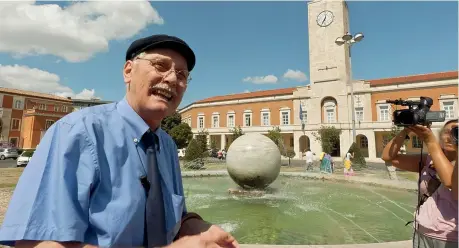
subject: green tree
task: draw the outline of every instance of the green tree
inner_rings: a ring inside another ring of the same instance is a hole
[[[235,127],[231,129],[230,130],[231,134],[232,132],[232,137],[233,141],[237,139],[239,137],[243,135],[244,135],[244,134],[241,127],[240,126],[236,126],[238,127]]]
[[[170,134],[170,132],[174,127],[179,125],[182,121],[181,116],[178,112],[175,112],[173,115],[169,116],[168,116],[161,121],[161,128],[169,134]]]
[[[316,141],[320,141],[321,143],[322,151],[326,153],[332,153],[334,147],[338,145],[339,143],[340,138],[341,130],[336,128],[332,126],[331,127],[327,126],[321,126],[321,127],[317,133],[313,133],[313,135]]]
[[[233,142],[239,137],[243,135],[245,135],[244,134],[241,127],[239,126],[229,129],[230,133],[231,131],[232,140],[229,141],[226,145],[225,149],[226,149],[227,152],[229,148],[232,142]]]
[[[217,145],[215,140],[211,139],[210,149],[213,151],[216,151],[217,149]]]
[[[352,165],[353,168],[357,170],[368,167],[367,166],[366,163],[365,158],[362,153],[360,148],[355,141],[354,141],[349,150],[351,152],[349,153],[354,153],[354,157],[351,159]]]
[[[200,130],[196,136],[196,139],[200,147],[200,148],[203,152],[203,153],[207,151],[208,149],[207,136],[210,134],[205,130]]]
[[[268,131],[267,137],[271,139],[276,145],[276,147],[277,145],[280,149],[281,143],[283,143],[283,138],[281,133],[281,129],[277,126],[275,127],[273,127],[273,129]]]
[[[195,170],[200,169],[204,167],[204,162],[203,158],[204,158],[206,152],[202,150],[202,147],[196,139],[192,139],[189,143],[188,148],[187,146],[185,157],[184,156],[185,163],[184,165],[186,169],[191,169]]]
[[[190,141],[193,137],[193,134],[190,126],[186,123],[180,123],[180,124],[172,128],[169,133],[170,135],[173,139],[179,149],[181,149],[187,147]]]
[[[281,154],[284,156],[289,158],[288,164],[290,167],[291,159],[295,157],[296,154],[293,148],[287,148],[289,149],[284,149],[284,151],[281,151]]]

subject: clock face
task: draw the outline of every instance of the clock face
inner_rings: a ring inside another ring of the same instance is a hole
[[[317,19],[317,23],[319,26],[324,27],[328,26],[333,22],[334,16],[332,12],[327,10],[325,10],[318,14]]]

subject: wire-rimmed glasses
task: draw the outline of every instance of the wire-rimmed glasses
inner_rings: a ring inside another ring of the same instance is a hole
[[[138,60],[143,60],[148,61],[158,74],[162,76],[163,78],[169,75],[169,73],[175,72],[178,81],[182,84],[187,85],[191,80],[192,79],[190,73],[186,70],[182,70],[178,71],[172,68],[171,64],[163,61],[154,59],[136,58]]]

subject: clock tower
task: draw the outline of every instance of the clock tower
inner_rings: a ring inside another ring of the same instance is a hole
[[[339,37],[341,37],[349,31],[348,7],[344,0],[313,0],[308,3],[308,19],[309,41],[310,84],[319,84],[325,82],[339,81],[346,84],[350,70],[349,51],[348,46],[338,46],[334,41]]]

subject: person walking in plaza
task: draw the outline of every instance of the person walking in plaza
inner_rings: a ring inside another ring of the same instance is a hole
[[[306,171],[313,171],[313,165],[314,153],[308,148],[305,154],[306,165],[307,165]]]
[[[349,149],[345,156],[344,161],[344,175],[347,176],[352,176],[353,174],[352,163],[351,159],[354,158],[354,152]]]
[[[332,172],[332,163],[333,163],[331,155],[327,153],[324,153],[324,155],[321,161],[320,170],[320,172],[325,173],[331,174]]]
[[[154,35],[134,41],[127,50],[122,71],[126,88],[126,96],[119,102],[91,107],[66,115],[48,129],[16,186],[0,230],[0,244],[19,247],[166,247],[238,247],[238,243],[231,234],[203,220],[197,213],[187,212],[176,145],[170,136],[160,128],[161,121],[176,111],[187,88],[190,77],[189,72],[195,67],[195,54],[186,42],[176,37],[165,35]]]
[[[446,122],[440,132],[440,142],[437,142],[436,138],[429,127],[419,125],[407,127],[391,140],[385,147],[382,154],[382,159],[391,163],[396,167],[406,171],[420,172],[419,199],[415,214],[414,225],[413,248],[435,248],[439,247],[446,248],[458,247],[458,219],[457,180],[453,179],[455,173],[457,178],[457,169],[455,166],[458,157],[457,136],[457,132],[458,120],[451,120]],[[405,136],[412,132],[426,144],[429,155],[422,154],[422,166],[419,164],[421,156],[416,154],[400,154],[399,151],[405,140]]]

